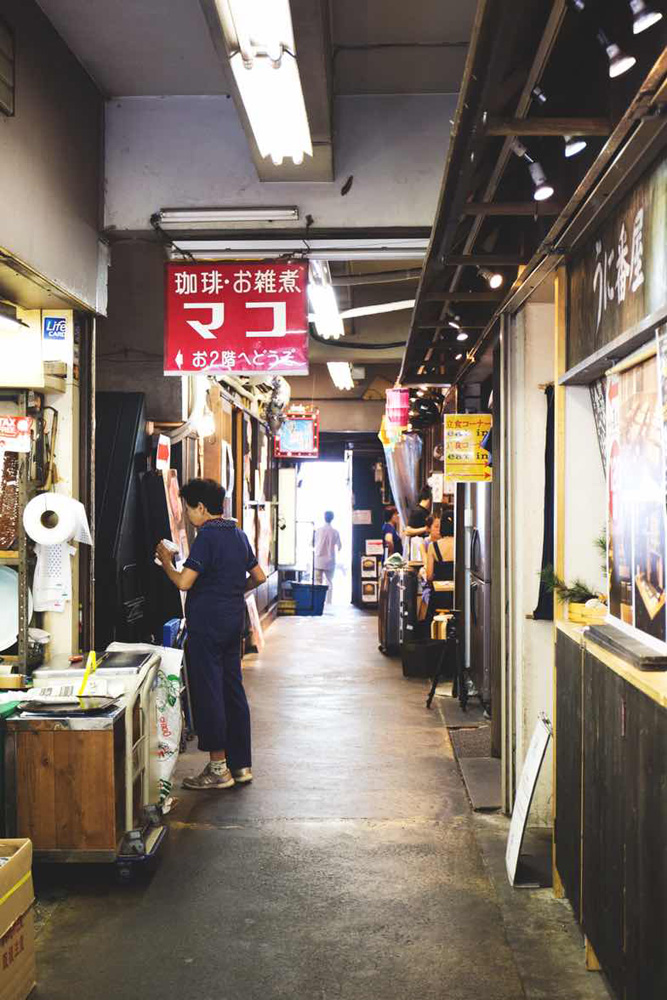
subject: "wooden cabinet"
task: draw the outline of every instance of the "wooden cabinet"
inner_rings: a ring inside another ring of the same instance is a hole
[[[114,859],[124,830],[125,786],[125,709],[119,708],[102,717],[59,719],[10,719],[7,723],[5,750],[8,836],[30,837],[37,858],[67,860],[67,855],[76,853],[79,861],[83,851],[89,860]]]
[[[609,658],[598,646],[586,646],[559,632],[557,643],[555,860],[566,893],[618,1000],[663,1000],[667,993],[667,950],[664,937],[667,924],[667,710],[661,696],[652,698],[646,675],[635,680],[632,668],[623,670],[616,658]]]

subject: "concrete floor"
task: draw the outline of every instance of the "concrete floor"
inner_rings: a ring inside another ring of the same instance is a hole
[[[522,955],[515,924],[504,917],[513,895],[505,899],[494,883],[494,864],[482,856],[476,828],[440,714],[425,711],[426,682],[404,680],[398,663],[378,653],[375,617],[347,610],[319,619],[281,619],[270,628],[265,652],[247,664],[245,677],[254,715],[254,785],[217,793],[179,793],[179,804],[170,817],[171,833],[154,877],[127,887],[117,887],[101,869],[53,869],[37,877],[48,917],[39,936],[39,998],[105,998],[117,1000],[385,1000],[472,1000],[516,1000],[540,997],[597,1000],[605,994],[599,977],[583,972],[583,959],[568,911],[556,901],[561,925],[555,926],[540,905],[541,934],[526,937],[530,948]],[[199,767],[203,759],[194,751],[181,760],[181,774]]]

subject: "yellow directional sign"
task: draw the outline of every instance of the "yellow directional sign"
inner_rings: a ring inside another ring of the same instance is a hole
[[[445,478],[458,482],[492,481],[492,471],[489,452],[480,444],[492,427],[492,416],[488,414],[446,414],[445,419],[444,439],[445,461]]]

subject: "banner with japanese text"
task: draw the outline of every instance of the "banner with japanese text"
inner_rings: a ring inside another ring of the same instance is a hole
[[[168,375],[191,373],[251,375],[308,375],[307,262],[269,262],[197,263],[168,262],[166,266],[166,298],[164,360],[164,373]]]
[[[492,414],[472,414],[446,414],[444,434],[445,466],[445,479],[454,482],[488,482],[493,478],[489,451],[481,445],[492,427]]]

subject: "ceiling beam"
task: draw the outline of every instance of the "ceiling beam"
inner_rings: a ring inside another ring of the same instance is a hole
[[[502,301],[504,297],[503,293],[499,294],[492,291],[472,291],[451,290],[442,292],[430,292],[423,296],[422,301],[427,302],[448,302],[452,301],[467,302],[480,302],[497,303]]]
[[[534,200],[525,202],[492,202],[488,201],[478,202],[467,202],[463,207],[463,214],[473,216],[556,216],[561,213],[563,205],[553,201],[543,201],[539,202]]]
[[[560,136],[569,135],[606,137],[611,133],[612,127],[607,119],[599,118],[557,117],[559,118],[533,118],[529,119],[515,118],[502,119],[498,118],[490,118],[487,122],[485,130],[487,135],[496,136]]]
[[[482,266],[497,267],[501,266],[516,267],[523,266],[527,262],[525,257],[508,254],[448,254],[442,259],[442,263],[446,266],[452,265],[463,266]]]
[[[452,332],[452,334],[457,333],[456,328],[451,327],[449,323],[443,324],[436,322],[429,324],[418,325],[417,328],[420,331],[429,331],[437,333],[443,330],[447,330]],[[473,330],[477,329],[481,330],[486,329],[488,323],[469,323],[464,320],[462,320],[460,325],[463,330]]]
[[[331,284],[334,286],[355,286],[390,283],[405,281],[417,281],[421,277],[422,271],[421,267],[416,269],[410,269],[364,273],[347,275],[336,275],[331,277]]]

